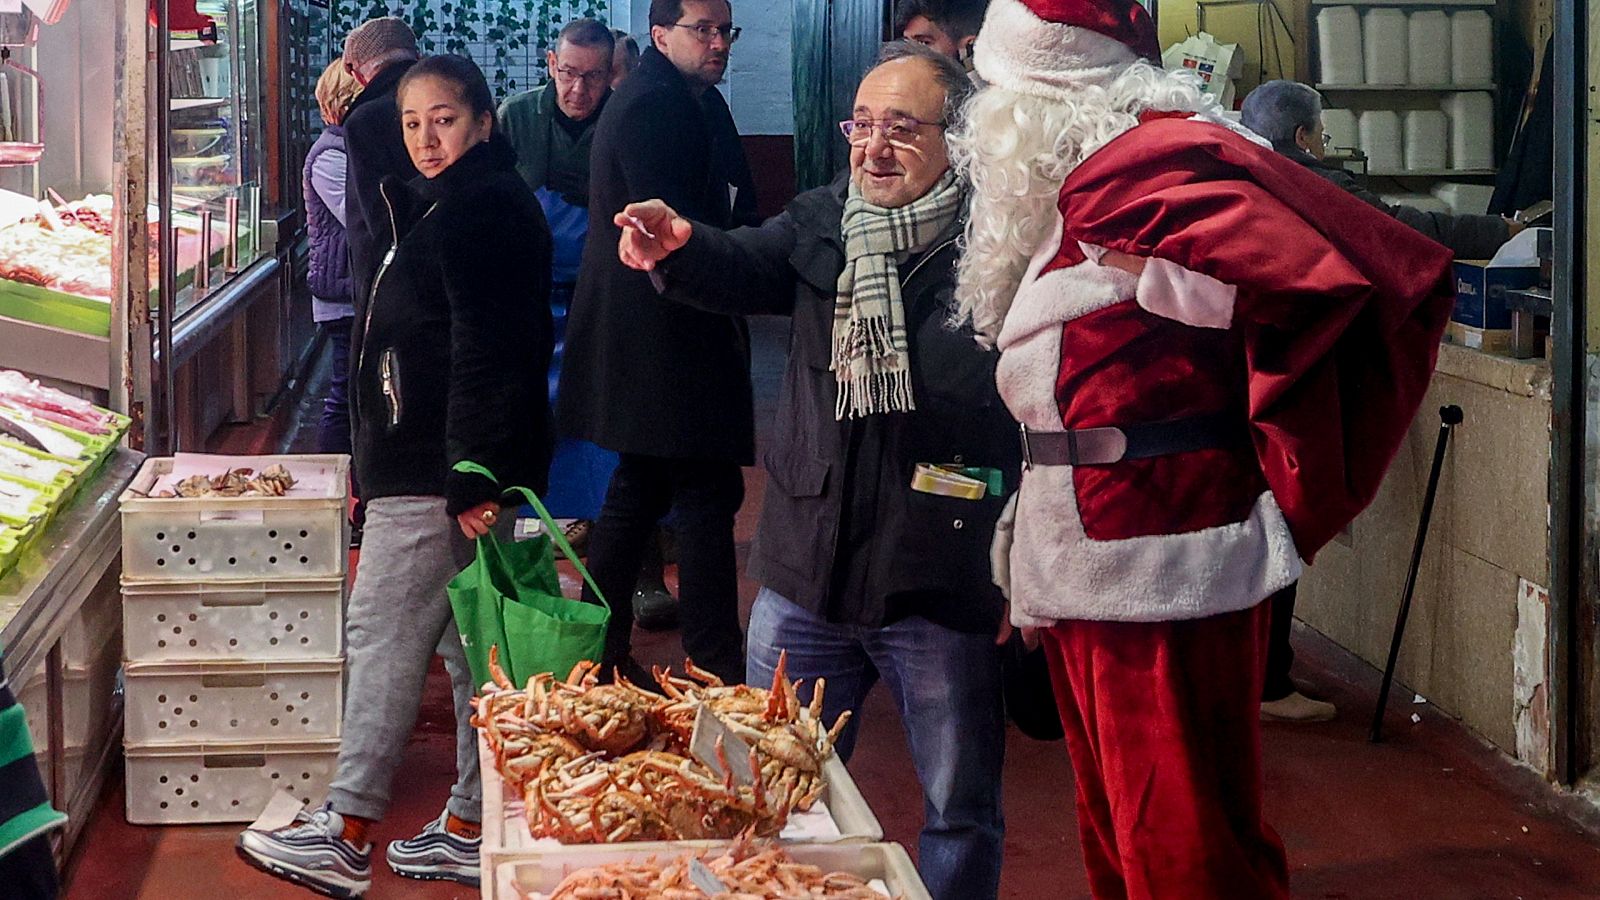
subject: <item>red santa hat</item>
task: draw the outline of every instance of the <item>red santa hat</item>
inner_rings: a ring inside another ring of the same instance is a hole
[[[974,62],[979,75],[991,84],[1023,93],[1053,96],[1125,66],[1141,57],[1158,61],[1160,53],[1154,23],[1138,0],[992,0],[974,46]]]

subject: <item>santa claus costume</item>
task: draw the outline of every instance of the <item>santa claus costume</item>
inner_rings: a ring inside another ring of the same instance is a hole
[[[992,0],[975,48],[976,69],[989,86],[970,102],[951,143],[975,193],[957,294],[960,313],[1000,347],[999,390],[1024,430],[1026,468],[1014,505],[1014,542],[997,555],[997,577],[1008,577],[1014,624],[1040,628],[1077,781],[1079,824],[1090,882],[1096,898],[1272,898],[1288,896],[1283,846],[1263,820],[1258,710],[1268,626],[1267,597],[1297,579],[1304,563],[1370,501],[1424,394],[1451,305],[1449,252],[1279,156],[1231,123],[1191,77],[1157,69],[1154,25],[1136,0]]]

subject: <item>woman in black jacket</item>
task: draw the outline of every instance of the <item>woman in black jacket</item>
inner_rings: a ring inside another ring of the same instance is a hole
[[[284,830],[244,832],[238,846],[247,860],[276,875],[337,896],[360,896],[370,883],[370,847],[364,832],[387,811],[391,782],[418,711],[426,670],[436,647],[452,677],[456,697],[458,778],[444,813],[416,837],[389,844],[387,862],[400,875],[477,884],[480,793],[475,740],[468,703],[475,689],[453,621],[444,586],[473,556],[472,540],[498,524],[502,486],[523,485],[543,491],[552,434],[544,380],[553,346],[548,294],[552,240],[539,203],[514,170],[515,154],[495,129],[493,98],[479,68],[462,56],[437,56],[420,61],[401,80],[397,96],[406,146],[421,178],[382,183],[392,242],[368,298],[354,386],[355,465],[368,507],[363,551],[347,615],[348,686],[338,767],[326,805]],[[451,471],[463,459],[480,463],[500,481]]]

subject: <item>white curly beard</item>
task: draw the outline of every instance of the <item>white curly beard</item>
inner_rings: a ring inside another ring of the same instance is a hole
[[[964,106],[958,127],[947,136],[953,164],[971,185],[972,201],[959,262],[954,324],[970,324],[986,346],[993,346],[1030,260],[1054,229],[1058,194],[1063,181],[1083,159],[1138,123],[1138,115],[1148,110],[1192,112],[1214,122],[1223,120],[1216,99],[1204,93],[1192,73],[1167,72],[1142,61],[1128,65],[1104,83],[1085,83],[1072,100],[1047,99],[993,86],[984,87]]]

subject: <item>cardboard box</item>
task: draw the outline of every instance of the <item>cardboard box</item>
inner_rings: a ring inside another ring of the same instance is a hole
[[[1487,353],[1502,355],[1508,355],[1512,348],[1512,331],[1508,329],[1489,329],[1477,328],[1452,321],[1447,326],[1444,337],[1446,342]]]
[[[1532,287],[1537,283],[1539,275],[1537,266],[1512,266],[1494,265],[1487,261],[1467,261],[1459,260],[1454,263],[1456,290],[1456,301],[1452,321],[1481,330],[1508,330],[1511,326],[1511,314],[1506,304],[1506,291]]]

